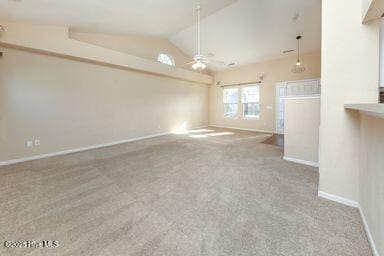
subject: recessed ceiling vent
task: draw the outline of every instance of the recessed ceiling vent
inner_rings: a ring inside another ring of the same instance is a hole
[[[295,51],[292,49],[288,50],[283,51],[283,54],[285,54]]]

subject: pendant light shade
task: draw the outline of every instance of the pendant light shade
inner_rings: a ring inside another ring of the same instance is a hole
[[[293,66],[292,71],[294,73],[301,73],[305,71],[306,70],[305,66],[301,63],[300,58],[300,40],[302,37],[300,36],[298,36],[296,37],[297,41],[297,61],[295,65]]]

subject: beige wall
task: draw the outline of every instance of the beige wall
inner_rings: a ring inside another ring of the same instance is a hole
[[[0,46],[11,47],[22,49],[26,49],[37,52],[63,57],[125,69],[134,70],[142,72],[194,82],[208,84],[212,84],[213,79],[212,76],[195,72],[181,68],[162,64],[156,61],[139,57],[119,51],[117,51],[69,38],[68,27],[24,24],[2,21],[0,23],[4,28],[4,32],[0,33]]]
[[[302,97],[300,98],[286,98],[285,103],[284,143],[284,157],[299,160],[301,160],[316,164],[318,163],[319,128],[320,122],[320,97]]]
[[[298,74],[291,73],[291,69],[296,60],[295,56],[288,57],[234,68],[214,73],[214,85],[210,87],[210,124],[215,125],[241,128],[246,129],[261,130],[275,132],[275,105],[276,83],[283,81],[300,80],[314,78],[319,78],[321,73],[320,52],[302,55],[302,63],[308,68],[304,73]],[[220,81],[221,85],[242,83],[258,81],[260,75],[264,75],[264,79],[261,86],[261,102],[260,119],[256,120],[248,120],[240,118],[236,119],[224,118],[223,111],[223,102],[222,88],[215,84]],[[266,109],[269,105],[273,109]]]
[[[174,59],[176,66],[182,67],[182,65],[190,61],[191,57],[189,57],[185,54],[168,40],[164,38],[156,37],[134,36],[128,36],[106,35],[102,34],[88,33],[76,32],[70,31],[69,36],[70,38],[85,42],[103,47],[114,50],[124,52],[128,54],[140,57],[151,60],[156,61],[159,54],[164,53],[171,55]]]
[[[368,26],[362,24],[361,18],[362,0],[323,0],[322,15],[322,90],[321,113],[320,142],[320,179],[319,190],[331,194],[357,201],[359,192],[359,182],[358,178],[359,166],[358,161],[360,153],[359,148],[359,117],[357,113],[345,112],[344,103],[377,103],[378,97],[379,57],[379,25],[377,21]]]
[[[0,61],[0,162],[8,160],[121,140],[171,131],[186,122],[191,127],[206,125],[208,121],[208,86],[200,84],[137,72],[114,68],[0,47],[4,54]],[[39,147],[27,148],[25,144],[27,140],[38,139],[42,142]]]
[[[360,187],[359,203],[369,226],[371,233],[376,245],[377,250],[380,255],[384,255],[384,173],[384,119],[363,115],[361,116],[360,147],[361,152],[360,157],[360,173],[359,177],[360,181]]]

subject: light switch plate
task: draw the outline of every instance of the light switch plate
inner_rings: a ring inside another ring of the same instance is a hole
[[[33,141],[26,141],[26,146],[29,147],[33,147]]]

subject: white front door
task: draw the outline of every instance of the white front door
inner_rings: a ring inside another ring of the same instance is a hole
[[[276,88],[276,133],[281,134],[285,133],[284,132],[284,99],[286,95],[287,91],[287,87],[285,82],[281,83],[277,83]]]

